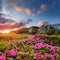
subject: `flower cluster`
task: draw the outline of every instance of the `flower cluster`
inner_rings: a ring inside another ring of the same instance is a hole
[[[4,56],[0,56],[0,60],[6,60],[6,57]]]
[[[14,50],[10,50],[10,52],[9,52],[12,56],[16,56],[17,55],[15,51]]]
[[[4,51],[0,51],[0,60],[56,60],[60,59],[60,47],[54,44],[56,42],[54,41],[50,38],[50,40],[45,38],[45,39],[40,36],[41,35],[36,34],[36,35],[31,36],[26,39],[22,40],[13,40],[15,41],[12,40],[8,42],[8,46],[7,47]]]

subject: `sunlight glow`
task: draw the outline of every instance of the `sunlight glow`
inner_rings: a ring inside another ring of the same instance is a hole
[[[6,34],[4,33],[10,33],[12,31],[18,30],[20,28],[15,28],[17,29],[6,30],[0,31],[0,33]]]
[[[8,33],[12,30],[3,30],[5,31],[0,31],[2,33]]]

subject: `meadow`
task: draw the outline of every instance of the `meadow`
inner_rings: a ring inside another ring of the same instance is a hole
[[[0,36],[0,60],[60,60],[60,39],[59,35],[54,35],[52,36],[51,34],[50,36],[48,35],[41,34],[43,35],[39,34],[32,35],[28,34],[3,34],[1,35]]]

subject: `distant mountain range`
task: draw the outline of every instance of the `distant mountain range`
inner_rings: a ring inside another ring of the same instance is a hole
[[[56,30],[60,30],[60,23],[55,23],[57,24],[52,24],[52,25]]]

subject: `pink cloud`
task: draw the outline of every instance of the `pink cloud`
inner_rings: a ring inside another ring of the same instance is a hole
[[[2,30],[8,30],[20,28],[28,28],[29,27],[29,23],[33,20],[30,19],[28,19],[24,22],[25,21],[19,22],[15,22],[17,21],[7,19],[0,17],[0,30],[4,31]]]
[[[39,20],[38,25],[39,27],[43,26],[44,24],[45,26],[49,24],[48,22],[40,21]]]
[[[22,12],[23,8],[14,3],[10,3],[10,4],[16,11],[21,12]]]
[[[40,4],[40,8],[37,13],[40,14],[47,10],[48,8],[46,4],[42,4],[41,6]]]
[[[30,15],[31,13],[31,9],[27,8],[26,7],[25,11],[27,15]]]
[[[23,7],[19,6],[15,3],[10,3],[10,4],[12,7],[13,8],[18,12],[24,12],[28,15],[30,15],[33,10],[33,9]]]

